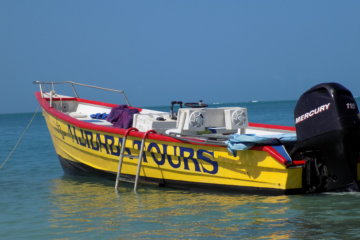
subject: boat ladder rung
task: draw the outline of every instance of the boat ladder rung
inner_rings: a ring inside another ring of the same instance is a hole
[[[134,181],[132,179],[123,177],[120,176],[118,179],[118,181],[130,183],[134,183]]]
[[[123,157],[125,157],[134,159],[138,159],[139,157],[139,155],[138,155],[124,154]]]
[[[118,166],[118,168],[115,185],[115,189],[118,190],[118,185],[120,180],[126,182],[130,182],[134,183],[134,193],[135,191],[136,193],[138,184],[141,166],[145,147],[145,141],[147,137],[150,133],[157,133],[153,130],[150,130],[144,133],[139,150],[139,155],[124,154],[127,138],[131,131],[138,131],[138,129],[134,128],[130,128],[128,129],[127,129],[122,140],[122,144]],[[124,157],[132,158],[134,159],[138,159],[137,170],[135,176],[135,181],[131,181],[127,178],[121,177],[121,171]]]

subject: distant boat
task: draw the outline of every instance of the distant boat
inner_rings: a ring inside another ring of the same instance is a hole
[[[260,101],[258,100],[252,100],[249,102],[254,103],[256,103]]]
[[[133,181],[135,192],[139,181],[153,183],[163,186],[174,186],[188,189],[203,188],[236,192],[285,194],[344,190],[350,186],[356,190],[359,177],[359,146],[360,128],[359,110],[349,90],[338,84],[333,83],[317,85],[302,95],[295,108],[296,127],[291,127],[253,123],[248,123],[247,109],[239,107],[228,107],[208,108],[191,103],[190,107],[182,108],[182,101],[172,101],[170,113],[138,108],[130,106],[124,91],[105,88],[71,82],[33,82],[40,85],[40,90],[36,96],[41,107],[57,154],[65,172],[86,172],[115,179],[115,188],[118,189],[119,181]],[[126,104],[118,105],[80,98],[75,89],[77,85],[105,90],[122,94]],[[55,89],[45,92],[46,87],[64,83],[73,88],[75,97],[56,94]],[[177,112],[173,111],[174,103],[181,106]]]

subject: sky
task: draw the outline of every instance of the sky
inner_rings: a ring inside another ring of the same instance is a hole
[[[264,0],[138,0],[131,1],[108,0],[0,0],[0,89],[1,113],[34,112],[38,104],[33,93],[39,89],[32,81],[72,81],[117,89],[125,90],[133,106],[168,106],[173,99],[192,103],[201,99],[208,103],[241,102],[252,100],[270,101],[298,99],[302,93],[317,84],[324,82],[338,82],[352,91],[355,96],[360,95],[360,1],[354,0],[341,1],[323,0],[312,1]],[[81,88],[80,97],[122,103],[117,95],[91,91]]]

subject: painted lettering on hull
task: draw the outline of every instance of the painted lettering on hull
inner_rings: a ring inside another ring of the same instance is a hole
[[[162,144],[150,142],[145,150],[150,153],[147,157],[145,153],[143,161],[146,162],[152,161],[161,166],[167,163],[173,168],[176,169],[192,170],[209,174],[216,174],[218,171],[218,162],[213,160],[215,155],[212,151],[208,151],[204,149],[200,149],[196,150],[192,148]],[[87,130],[77,128],[68,124],[68,132],[67,136],[71,138],[73,142],[83,147],[115,156],[119,156],[123,138],[104,134],[97,133]],[[126,154],[132,154],[132,151],[140,149],[141,144],[141,140],[132,140],[132,148],[125,148]],[[169,152],[173,152],[170,156]]]

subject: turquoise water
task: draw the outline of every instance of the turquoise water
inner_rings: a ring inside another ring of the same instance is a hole
[[[140,185],[138,194],[132,193],[132,185],[122,183],[119,194],[115,193],[112,181],[88,177],[72,177],[64,175],[54,151],[42,114],[38,114],[23,140],[12,157],[0,171],[0,239],[358,239],[360,232],[360,193],[342,193],[284,196],[266,196],[185,191],[167,188]],[[292,125],[294,101],[284,101],[282,102],[269,102],[247,103],[239,105],[248,107],[250,121],[263,123]],[[33,114],[9,114],[0,116],[0,131],[3,135],[0,139],[0,163],[4,160]]]

